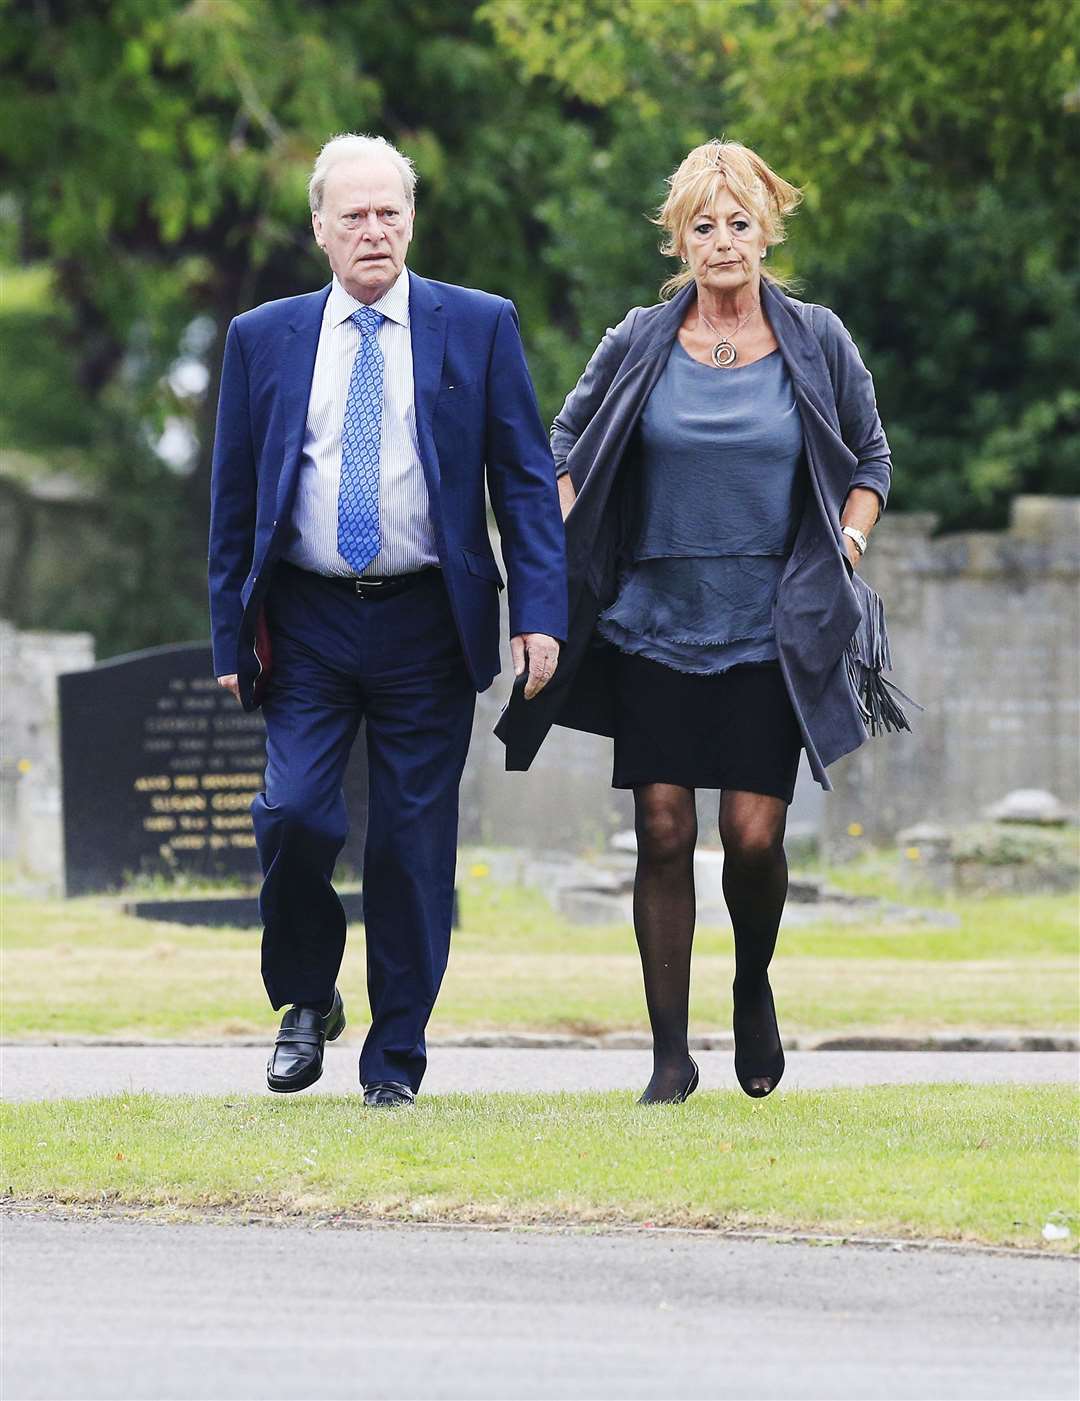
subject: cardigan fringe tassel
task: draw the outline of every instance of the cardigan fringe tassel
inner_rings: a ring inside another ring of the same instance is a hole
[[[847,665],[849,678],[859,704],[863,719],[872,737],[884,732],[910,731],[911,727],[900,701],[921,711],[925,708],[883,676],[883,672],[893,670],[883,602],[879,595],[862,581],[863,587],[858,590],[861,607],[860,622],[847,648]]]

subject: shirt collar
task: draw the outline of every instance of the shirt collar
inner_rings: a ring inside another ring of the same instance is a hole
[[[409,270],[403,267],[395,281],[377,301],[370,305],[387,319],[405,327],[409,327]],[[335,328],[344,322],[363,305],[344,288],[335,275],[328,301],[330,324]]]

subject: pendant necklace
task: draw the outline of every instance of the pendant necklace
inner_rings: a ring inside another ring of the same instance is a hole
[[[732,341],[750,318],[759,308],[757,303],[740,319],[729,337],[711,323],[704,313],[699,303],[697,308],[699,316],[709,330],[719,337],[718,343],[713,347],[711,354],[714,364],[719,368],[726,368],[735,364],[738,352]]]

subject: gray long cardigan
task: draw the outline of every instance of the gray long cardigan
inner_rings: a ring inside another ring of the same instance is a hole
[[[840,319],[828,309],[791,298],[763,280],[762,305],[789,371],[803,426],[805,454],[812,485],[797,536],[778,589],[774,619],[780,667],[797,716],[812,772],[824,789],[831,788],[825,767],[860,745],[868,736],[847,672],[844,654],[861,616],[857,589],[866,588],[851,572],[840,531],[840,515],[849,490],[857,485],[872,488],[886,503],[891,473],[889,449],[876,407],[872,380]],[[633,434],[697,288],[691,283],[669,302],[632,310],[616,328],[609,329],[556,419],[551,434],[557,469],[568,472],[578,495],[566,521],[570,626],[555,675],[538,697],[525,702],[522,677],[495,729],[507,747],[506,768],[527,770],[553,723],[607,735],[613,734],[612,650],[595,632],[596,617],[616,596],[620,570],[633,546],[635,495]]]

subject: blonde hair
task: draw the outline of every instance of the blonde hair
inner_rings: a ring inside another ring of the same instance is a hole
[[[667,197],[652,221],[666,231],[667,236],[660,247],[665,256],[681,257],[686,230],[696,213],[710,207],[718,190],[725,188],[753,214],[764,230],[768,247],[783,243],[785,236],[785,217],[796,209],[802,199],[801,191],[778,176],[757,153],[739,143],[714,139],[692,150],[669,179]],[[661,289],[661,296],[668,299],[694,278],[690,268],[683,268],[666,281]],[[762,271],[762,275],[778,285],[786,286],[784,278]]]
[[[381,156],[387,158],[400,174],[405,196],[410,208],[414,207],[417,176],[413,162],[383,137],[348,133],[342,133],[328,140],[321,148],[310,177],[308,189],[310,210],[314,213],[320,212],[326,180],[332,166],[342,159]]]

